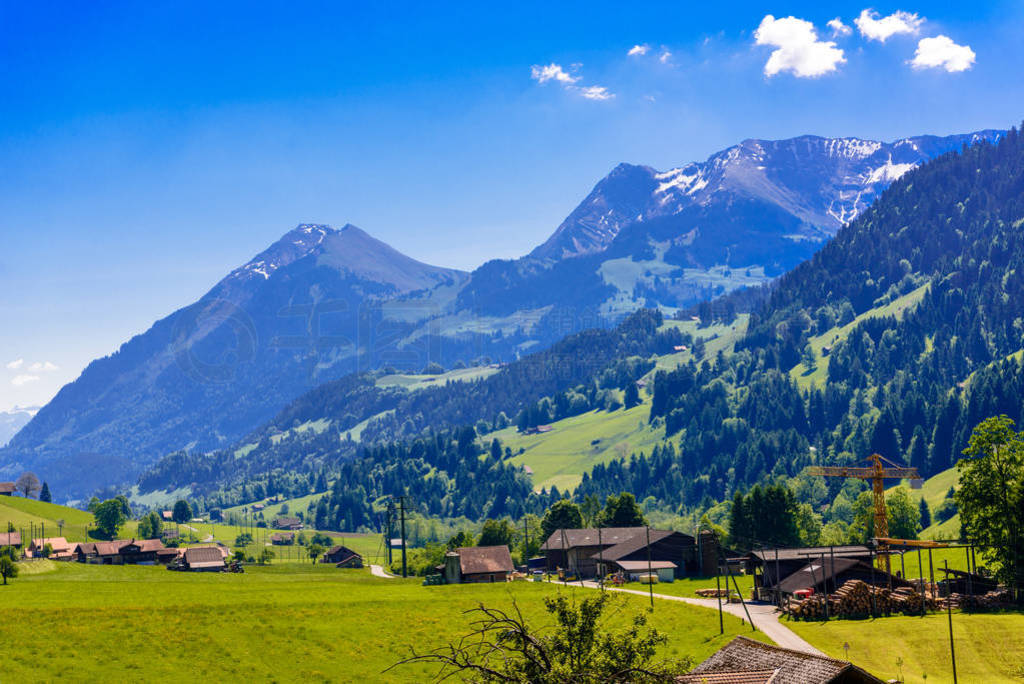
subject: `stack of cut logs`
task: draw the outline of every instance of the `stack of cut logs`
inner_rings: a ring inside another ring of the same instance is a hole
[[[956,593],[951,594],[948,598],[941,599],[937,602],[942,608],[946,608],[948,603],[953,608],[961,608],[967,610],[986,610],[1007,607],[1012,603],[1010,592],[1006,590],[989,591],[985,594],[972,596]]]
[[[695,591],[696,595],[700,597],[711,598],[721,597],[726,598],[729,596],[729,589],[712,589],[699,589]]]
[[[828,613],[830,617],[849,618],[858,618],[873,615],[890,615],[894,613],[921,614],[925,606],[933,610],[936,606],[934,601],[926,598],[911,588],[901,588],[891,592],[888,588],[875,587],[861,580],[849,580],[828,598]],[[811,620],[824,618],[826,614],[825,607],[826,598],[822,595],[814,595],[803,600],[791,601],[788,605],[788,612],[794,618]]]

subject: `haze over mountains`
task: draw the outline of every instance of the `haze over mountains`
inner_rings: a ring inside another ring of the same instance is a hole
[[[895,178],[928,159],[979,140],[995,140],[1002,132],[984,131],[960,136],[911,138],[891,143],[806,136],[779,142],[749,140],[700,162],[664,172],[622,163],[603,179],[545,243],[520,260],[488,262],[471,274],[424,264],[397,252],[354,226],[301,225],[226,277],[198,301],[161,320],[108,357],[93,362],[0,451],[0,476],[29,467],[45,473],[56,490],[82,495],[99,485],[127,481],[166,453],[177,449],[204,451],[228,445],[266,421],[301,393],[352,372],[388,366],[415,371],[434,361],[447,367],[458,360],[510,359],[583,328],[604,325],[641,306],[656,306],[670,312],[742,286],[762,283],[808,258],[841,226],[861,213]]]

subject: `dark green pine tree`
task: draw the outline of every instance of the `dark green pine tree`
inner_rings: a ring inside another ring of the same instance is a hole
[[[39,496],[40,501],[49,503],[52,502],[52,497],[47,482],[44,481]]]
[[[922,529],[929,527],[932,523],[932,518],[930,509],[927,502],[924,498],[921,498],[919,505],[920,519],[920,524]]]

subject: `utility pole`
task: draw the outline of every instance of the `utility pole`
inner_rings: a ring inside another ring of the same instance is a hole
[[[647,555],[648,567],[648,581],[649,591],[650,609],[653,613],[654,606],[653,595],[653,586],[652,565],[650,543],[650,530],[649,525],[646,528]]]
[[[954,684],[957,684],[957,679],[955,655],[952,625],[951,602],[949,597],[949,593],[947,590],[947,610],[949,630],[951,659],[953,672],[953,680]],[[948,565],[948,560],[944,561],[946,571],[947,583],[949,578]]]
[[[402,547],[401,546],[402,558],[402,574],[403,578],[407,578],[407,564],[406,541],[405,512],[405,501],[407,497],[405,494],[398,497],[400,509],[400,523]]]

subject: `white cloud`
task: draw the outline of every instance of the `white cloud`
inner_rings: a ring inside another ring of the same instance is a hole
[[[949,72],[960,72],[970,69],[975,62],[976,54],[969,46],[957,44],[944,34],[935,37],[920,39],[914,58],[909,62],[915,69],[932,68],[942,68]]]
[[[6,368],[10,370],[17,370],[21,368],[25,363],[24,359],[20,358],[18,360],[11,361],[6,364]]]
[[[917,34],[924,20],[915,13],[903,11],[897,11],[890,15],[880,18],[877,12],[872,9],[864,9],[854,22],[862,35],[869,40],[876,40],[884,43],[890,36],[902,34]]]
[[[607,100],[613,98],[614,94],[608,91],[607,87],[601,86],[596,86],[578,87],[574,86],[573,89],[579,93],[584,98],[592,100]]]
[[[838,37],[847,36],[852,33],[852,29],[847,25],[838,17],[837,17],[827,22],[827,26],[832,30],[832,37]]]
[[[668,63],[672,56],[672,54],[669,50],[665,49],[659,57],[659,61],[663,64]]]
[[[18,387],[40,380],[40,377],[35,375],[21,374],[16,376],[11,380],[11,384]]]
[[[531,77],[539,83],[543,84],[549,81],[554,81],[560,83],[564,89],[578,94],[586,99],[593,100],[607,100],[613,98],[614,94],[610,92],[603,86],[581,86],[575,85],[581,78],[565,71],[560,65],[553,63],[545,66],[535,65],[531,67]],[[580,65],[571,65],[574,69]]]
[[[55,364],[49,361],[42,362],[35,362],[28,367],[28,370],[34,372],[53,372],[59,370],[59,367]]]
[[[572,84],[579,80],[579,77],[573,76],[564,70],[563,67],[555,63],[543,66],[537,65],[531,66],[531,77],[539,83],[543,84],[548,81],[554,80],[565,85]]]
[[[764,72],[768,77],[787,71],[799,77],[816,77],[835,71],[839,65],[845,62],[843,50],[836,47],[834,42],[820,41],[812,23],[792,16],[784,18],[776,19],[771,15],[766,15],[754,35],[756,44],[775,47],[764,67]]]
[[[647,44],[642,45],[637,44],[630,49],[627,54],[629,56],[641,56],[646,55],[650,48]]]

